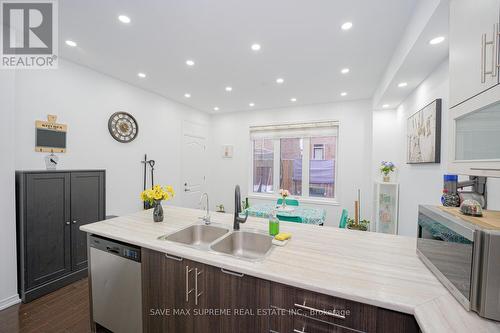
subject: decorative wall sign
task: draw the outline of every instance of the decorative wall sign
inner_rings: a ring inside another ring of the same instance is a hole
[[[407,163],[411,164],[428,163],[440,163],[441,143],[441,99],[437,99],[412,115],[408,118],[407,127]]]
[[[66,141],[67,125],[61,124],[56,123],[57,119],[57,115],[47,115],[47,121],[36,120],[35,124],[36,128],[36,138],[35,151],[39,152],[62,153],[66,152]]]
[[[222,148],[222,157],[225,158],[231,158],[233,157],[233,153],[234,147],[233,145],[223,145]]]
[[[137,136],[139,128],[136,120],[131,114],[124,112],[117,112],[112,114],[108,122],[108,128],[111,135],[114,139],[122,143],[127,143],[133,141]]]

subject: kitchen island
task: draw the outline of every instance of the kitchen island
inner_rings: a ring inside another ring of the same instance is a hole
[[[139,246],[143,249],[143,303],[152,304],[146,297],[161,291],[147,284],[165,274],[156,265],[160,264],[160,257],[165,259],[165,254],[190,263],[190,267],[205,274],[220,269],[238,276],[248,276],[255,280],[256,290],[263,290],[267,293],[261,306],[275,308],[273,299],[286,298],[287,294],[311,292],[318,298],[330,296],[335,304],[352,311],[352,317],[356,318],[356,310],[362,307],[362,313],[372,313],[378,320],[377,325],[393,323],[399,325],[397,319],[402,318],[404,325],[411,325],[405,318],[413,316],[422,332],[500,332],[499,323],[480,318],[475,313],[465,311],[418,258],[415,252],[417,239],[406,237],[284,222],[280,226],[280,231],[293,233],[292,239],[283,247],[274,246],[269,254],[261,260],[252,261],[159,239],[160,236],[173,233],[195,223],[205,214],[199,210],[164,206],[165,221],[161,223],[153,222],[150,210],[82,226],[82,231]],[[249,217],[247,222],[241,226],[241,230],[267,230],[267,220]],[[229,214],[212,213],[212,223],[232,229],[233,216]],[[344,327],[341,322],[332,332],[364,331],[363,327]],[[222,296],[211,292],[207,281],[208,287],[199,299]],[[273,325],[282,325],[270,318],[271,326],[256,326],[274,332]],[[150,310],[145,306],[144,314],[147,324]],[[255,298],[262,295],[241,295],[242,298]],[[402,326],[395,326],[390,331],[403,331]],[[266,290],[260,280],[269,284]],[[236,290],[245,288],[240,284]],[[211,323],[209,319],[206,323],[210,328]],[[181,291],[185,286],[177,286]],[[364,318],[364,323],[371,320]]]

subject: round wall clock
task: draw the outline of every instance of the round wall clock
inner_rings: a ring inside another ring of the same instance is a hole
[[[108,122],[108,128],[111,135],[114,139],[122,143],[127,143],[133,141],[137,137],[138,131],[138,125],[136,120],[133,116],[128,113],[124,112],[117,112],[112,114]]]

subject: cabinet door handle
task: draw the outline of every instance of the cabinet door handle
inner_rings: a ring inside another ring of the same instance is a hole
[[[183,258],[171,255],[170,256],[167,252],[167,254],[165,254],[166,258],[181,262],[182,260],[183,262]]]
[[[485,51],[486,45],[486,34],[482,34],[481,39],[481,63],[480,67],[481,75],[481,83],[485,83],[486,80],[485,75],[485,57],[486,49]]]
[[[78,222],[75,220],[73,220],[72,223],[75,224]]]
[[[186,282],[186,302],[189,302],[189,295],[193,290],[194,289],[189,289],[189,273],[193,270],[191,267],[191,270],[187,264],[186,266],[185,276]]]
[[[242,273],[240,273],[224,269],[225,268],[221,268],[221,270],[223,273],[239,277],[243,277],[245,275]]]
[[[495,23],[497,24],[494,24],[493,47],[493,78],[494,76],[495,78],[498,73],[498,68],[500,67],[499,60],[499,47],[500,49],[499,40],[500,32],[499,27],[499,23]]]
[[[480,82],[485,83],[486,81],[486,75],[491,75],[492,77],[496,77],[496,72],[497,70],[495,56],[497,53],[496,49],[498,32],[497,34],[496,29],[496,23],[493,30],[493,37],[491,41],[487,41],[487,34],[483,34],[482,37],[482,81]],[[491,70],[486,71],[486,47],[491,45],[492,49],[492,53]]]
[[[318,314],[329,316],[335,318],[341,319],[345,319],[346,317],[343,315],[342,315],[327,311],[313,308],[305,305],[305,301],[304,304],[304,305],[296,303],[295,302],[294,306],[301,309],[310,311],[314,312]]]
[[[485,171],[500,171],[500,168],[470,168],[470,170]]]
[[[66,225],[70,225],[70,221],[66,221],[65,223]]]
[[[198,291],[198,276],[204,272],[202,270],[198,272],[198,268],[195,268],[195,305],[198,305],[198,299],[203,293],[203,291],[202,290],[199,294]]]

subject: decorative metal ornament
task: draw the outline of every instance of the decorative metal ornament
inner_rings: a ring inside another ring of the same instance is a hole
[[[108,128],[110,133],[113,138],[119,142],[124,143],[128,143],[134,140],[137,136],[139,128],[136,120],[131,114],[124,112],[117,112],[112,114],[108,122]]]

